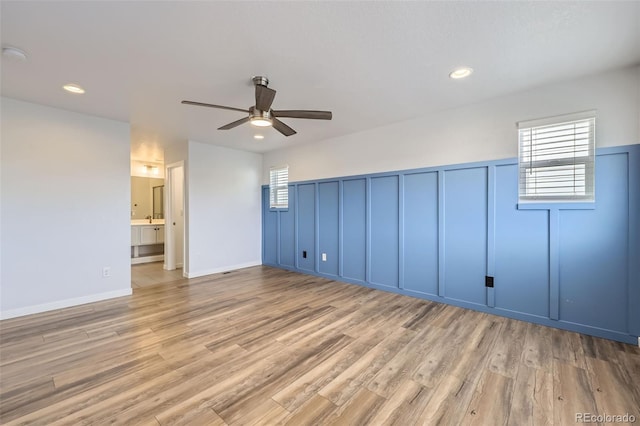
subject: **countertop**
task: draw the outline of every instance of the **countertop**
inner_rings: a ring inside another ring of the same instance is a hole
[[[149,219],[134,219],[136,220],[131,220],[131,224],[132,226],[153,225],[164,225],[166,220],[162,219],[154,219],[150,224]]]

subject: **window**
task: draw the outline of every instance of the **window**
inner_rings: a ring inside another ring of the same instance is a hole
[[[519,135],[519,202],[570,202],[574,201],[589,202],[594,201],[595,115],[595,111],[570,115],[518,123]]]
[[[287,209],[288,207],[288,166],[283,166],[281,167],[272,167],[270,170],[270,208]]]

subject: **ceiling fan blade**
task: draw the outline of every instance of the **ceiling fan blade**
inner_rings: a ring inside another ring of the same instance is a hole
[[[311,119],[332,120],[332,111],[321,111],[299,110],[272,110],[271,112],[273,116],[279,117],[294,118]]]
[[[228,124],[217,129],[220,130],[229,130],[249,121],[250,121],[251,117],[245,117],[241,119]]]
[[[274,128],[281,133],[286,136],[290,136],[297,133],[296,132],[296,131],[281,121],[273,117],[272,118],[272,124],[273,128]]]
[[[249,109],[243,109],[225,106],[211,104],[198,102],[183,100],[181,103],[183,104],[199,106],[215,108],[229,110],[242,112],[249,113]]]
[[[265,86],[260,84],[256,84],[255,87],[256,109],[263,111],[269,111],[272,103],[275,97],[276,91]]]

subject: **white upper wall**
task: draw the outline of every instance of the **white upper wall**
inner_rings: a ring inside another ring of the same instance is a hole
[[[261,264],[261,191],[260,178],[262,171],[262,155],[209,145],[192,141],[188,141],[188,160],[186,170],[188,190],[187,204],[188,276],[194,277],[249,266]]]
[[[0,308],[2,317],[9,317],[92,301],[131,293],[130,282],[130,159],[129,124],[5,98],[2,98],[1,123],[1,256]],[[102,278],[103,267],[110,267],[111,277]]]
[[[600,147],[640,143],[640,67],[622,69],[539,88],[460,108],[446,110],[421,118],[350,135],[270,152],[264,154],[262,183],[269,184],[269,167],[289,164],[289,181],[297,181],[417,168],[439,165],[491,160],[516,157],[518,148],[516,122],[526,120],[595,109],[597,110],[596,145]]]

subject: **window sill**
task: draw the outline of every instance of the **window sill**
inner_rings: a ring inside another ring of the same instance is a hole
[[[527,203],[517,203],[517,210],[594,210],[596,206],[595,202],[529,202]]]

